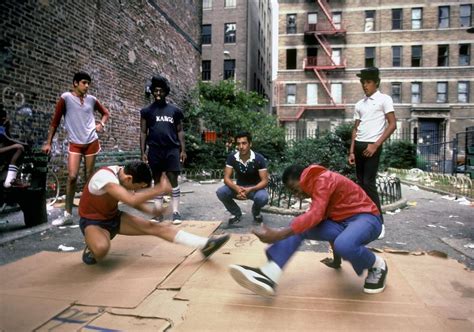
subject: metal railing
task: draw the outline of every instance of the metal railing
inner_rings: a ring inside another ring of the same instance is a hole
[[[291,192],[286,189],[281,180],[281,177],[277,175],[271,175],[268,187],[269,197],[270,195],[269,204],[271,206],[288,209],[303,209],[304,200],[294,196]],[[380,199],[382,205],[392,204],[402,199],[401,185],[400,180],[396,177],[378,175],[377,180],[377,187]]]

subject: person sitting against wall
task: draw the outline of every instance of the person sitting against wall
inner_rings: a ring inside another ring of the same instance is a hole
[[[8,170],[6,178],[3,184],[4,187],[7,188],[11,187],[15,180],[18,172],[18,163],[20,158],[24,152],[26,144],[22,143],[11,138],[10,131],[11,124],[9,118],[8,120],[7,114],[2,105],[0,105],[0,167],[3,168],[3,166],[8,164]]]

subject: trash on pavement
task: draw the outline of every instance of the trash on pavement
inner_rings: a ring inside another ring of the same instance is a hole
[[[465,224],[462,222],[456,221],[456,224],[463,225]]]
[[[459,203],[461,205],[465,205],[470,206],[471,204],[471,202],[467,199],[464,197],[460,197],[456,199],[455,202]]]
[[[454,215],[449,215],[449,218],[457,218],[460,216]]]
[[[447,200],[453,201],[457,198],[456,197],[447,195],[440,197]]]
[[[436,225],[428,224],[427,226],[432,228],[436,228],[437,226]]]
[[[474,243],[470,243],[463,246],[466,248],[473,249],[474,249]]]
[[[64,251],[66,252],[75,250],[75,248],[74,247],[68,246],[62,244],[58,246],[58,248],[60,251]]]
[[[409,206],[417,206],[417,202],[415,201],[408,201],[407,204]]]
[[[418,191],[421,189],[419,187],[415,185],[413,185],[409,186],[410,191],[411,190]]]
[[[447,227],[440,225],[438,226],[443,229],[447,229]]]

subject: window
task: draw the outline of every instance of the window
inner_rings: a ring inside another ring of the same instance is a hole
[[[212,25],[203,25],[202,28],[202,32],[201,41],[203,45],[207,44],[211,44],[212,40]]]
[[[391,96],[393,100],[394,103],[401,103],[401,83],[397,83],[399,82],[395,83],[392,83],[391,86]]]
[[[332,50],[331,59],[334,65],[341,65],[341,56],[342,50],[339,48],[335,48]]]
[[[421,29],[422,27],[422,16],[423,12],[422,8],[412,8],[411,15],[412,29]]]
[[[286,69],[296,69],[297,67],[297,49],[287,49],[286,52]]]
[[[392,66],[395,67],[401,67],[402,65],[402,46],[393,46],[392,49]]]
[[[287,34],[293,34],[297,33],[296,20],[296,14],[287,14]]]
[[[471,21],[472,5],[468,4],[466,5],[461,5],[460,8],[460,26],[463,27],[470,27],[471,25]]]
[[[458,82],[458,102],[461,103],[468,103],[469,101],[469,82],[465,81],[461,81],[463,82]]]
[[[313,83],[309,83],[311,84],[307,84],[307,104],[310,105],[314,105],[318,104],[318,85]]]
[[[331,83],[331,95],[335,103],[338,104],[342,103],[342,83]]]
[[[236,0],[225,0],[224,5],[224,7],[236,7]]]
[[[403,10],[401,9],[392,9],[392,30],[401,30],[403,27]]]
[[[202,63],[202,79],[203,81],[207,81],[211,80],[211,61],[209,60],[203,60]]]
[[[375,29],[375,10],[366,10],[365,13],[365,25],[364,30],[365,32],[374,31]]]
[[[446,82],[438,82],[437,85],[437,97],[436,102],[439,103],[446,103],[447,101],[447,95],[448,83]]]
[[[308,24],[316,24],[317,22],[317,13],[308,13]]]
[[[422,63],[422,46],[412,46],[411,67],[421,67]]]
[[[448,6],[442,6],[438,7],[438,27],[441,28],[449,28],[450,12],[450,7]]]
[[[295,104],[296,102],[296,84],[287,84],[286,86],[287,98],[286,103],[289,104]]]
[[[236,43],[236,23],[225,23],[224,36],[224,43]]]
[[[438,45],[438,66],[448,66],[449,64],[449,45]]]
[[[411,88],[411,101],[414,105],[415,104],[421,103],[422,97],[421,92],[421,83],[417,83],[419,82],[415,83],[412,83]]]
[[[470,44],[460,44],[459,47],[459,65],[461,66],[465,66],[470,65]]]
[[[203,0],[203,9],[212,9],[212,0]]]
[[[229,59],[231,60],[224,60],[224,80],[229,79],[234,79],[235,77],[235,60],[233,59]]]
[[[371,67],[375,66],[375,47],[366,47],[365,50],[365,67]]]
[[[341,29],[342,17],[342,13],[340,12],[334,12],[332,15],[333,23],[336,29]]]

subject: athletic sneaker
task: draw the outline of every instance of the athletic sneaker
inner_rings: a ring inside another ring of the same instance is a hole
[[[97,262],[93,255],[93,254],[90,250],[87,245],[86,245],[83,252],[82,259],[85,264],[90,265],[96,264]]]
[[[52,225],[55,226],[59,226],[72,225],[73,223],[73,215],[65,211],[63,217],[60,217],[52,221]]]
[[[159,216],[152,217],[151,220],[152,221],[158,223],[162,222],[164,221],[164,217],[163,215],[159,215]]]
[[[182,223],[182,219],[180,213],[178,212],[174,212],[172,218],[172,222],[174,225],[178,225]]]
[[[275,295],[276,283],[268,277],[259,269],[246,266],[242,265],[229,265],[230,273],[234,280],[241,286],[259,295],[267,297]]]
[[[254,222],[259,224],[263,223],[263,216],[260,214],[256,216],[255,215],[253,216],[254,220]]]
[[[227,234],[222,236],[209,238],[205,246],[201,251],[205,258],[206,258],[210,257],[213,253],[220,249],[230,238],[230,235]]]
[[[385,269],[377,268],[370,268],[368,271],[368,275],[365,281],[364,288],[364,293],[374,294],[382,292],[385,288],[386,284],[386,277],[388,273],[388,267],[385,261]]]
[[[240,215],[238,216],[232,216],[232,217],[228,219],[228,224],[231,225],[239,223],[241,221],[241,217],[243,216]]]

